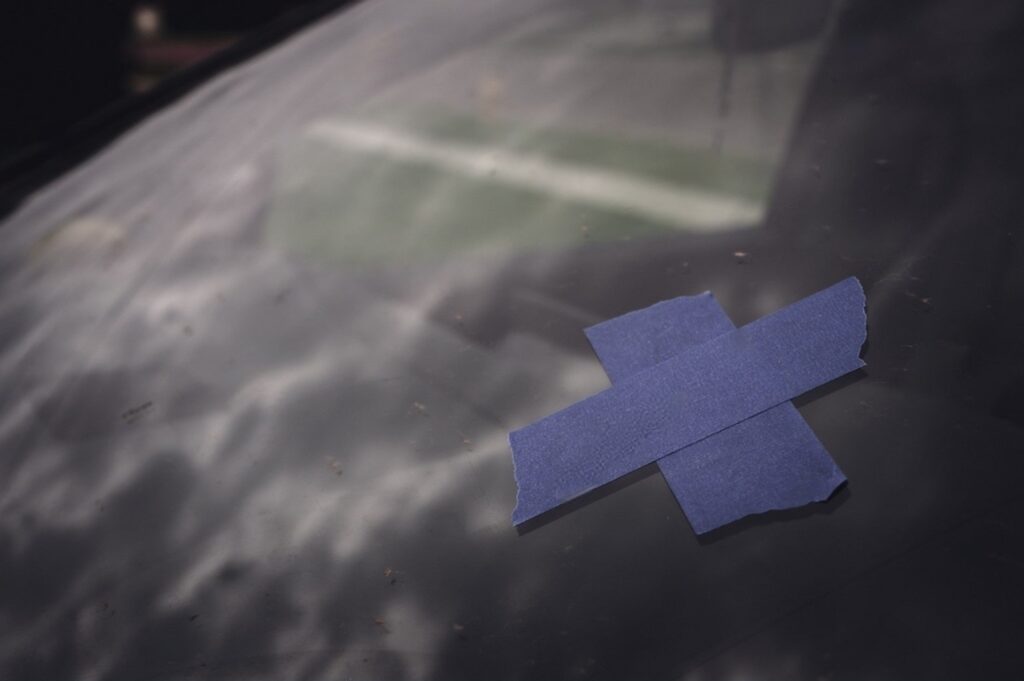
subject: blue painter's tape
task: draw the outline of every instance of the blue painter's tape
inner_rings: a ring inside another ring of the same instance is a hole
[[[850,278],[757,321],[714,338],[619,381],[610,388],[510,434],[519,495],[512,522],[521,523],[579,495],[791,399],[822,384],[864,366],[858,355],[865,338],[864,293],[857,279]]]
[[[701,534],[751,514],[796,507],[827,499],[846,478],[791,402],[783,403],[656,461],[696,533]],[[584,330],[613,383],[666,360],[684,350],[734,330],[734,326],[710,292],[695,296],[679,297],[601,323]]]

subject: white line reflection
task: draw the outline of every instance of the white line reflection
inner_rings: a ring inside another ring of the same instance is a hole
[[[385,155],[400,160],[424,163],[455,173],[532,190],[564,199],[625,212],[689,230],[705,232],[750,225],[760,220],[763,208],[759,203],[735,196],[671,184],[604,169],[560,162],[539,156],[490,147],[441,142],[395,129],[369,123],[340,121],[322,121],[311,126],[308,133],[313,137],[344,148]]]

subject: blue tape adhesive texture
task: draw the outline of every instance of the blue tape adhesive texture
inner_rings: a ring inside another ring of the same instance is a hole
[[[858,356],[866,334],[863,290],[856,278],[850,278],[743,327],[718,336],[617,382],[610,388],[510,434],[518,494],[512,522],[521,523],[601,485],[747,419],[864,365]]]
[[[751,514],[796,507],[827,499],[846,478],[794,406],[787,401],[658,460],[657,464],[695,531],[700,535]],[[666,360],[684,350],[731,331],[735,328],[711,293],[672,299],[617,317],[584,330],[611,380],[615,383]]]

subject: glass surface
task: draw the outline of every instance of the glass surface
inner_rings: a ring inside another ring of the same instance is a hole
[[[798,1],[754,2],[369,1],[341,11],[169,106],[30,199],[0,229],[0,677],[7,679],[401,679],[1010,678],[1024,648],[1022,473],[1024,469],[1024,284],[1020,232],[1020,12],[1014,3],[934,3],[914,9]],[[736,324],[746,323],[852,274],[868,291],[869,338],[865,373],[798,400],[801,411],[850,480],[828,503],[751,518],[698,539],[653,466],[521,532],[509,524],[516,494],[506,433],[609,385],[581,330],[592,323],[668,298],[712,290]]]

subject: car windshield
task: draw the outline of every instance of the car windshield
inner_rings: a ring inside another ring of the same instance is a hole
[[[1023,25],[1015,4],[934,2],[913,12],[858,2],[684,0],[648,2],[369,0],[344,8],[183,96],[23,203],[0,227],[0,624],[0,677],[12,679],[416,679],[992,678],[1018,669],[1024,603],[1013,588],[1024,560],[1018,484],[1024,468],[1024,286],[1019,225],[1019,166],[1012,157],[1024,95],[1011,28]],[[518,531],[510,521],[517,494],[507,433],[610,386],[582,329],[660,300],[711,290],[736,325],[747,323],[853,274],[868,292],[866,372],[796,403],[850,482],[824,504],[759,515],[697,537],[656,467],[648,467]]]

